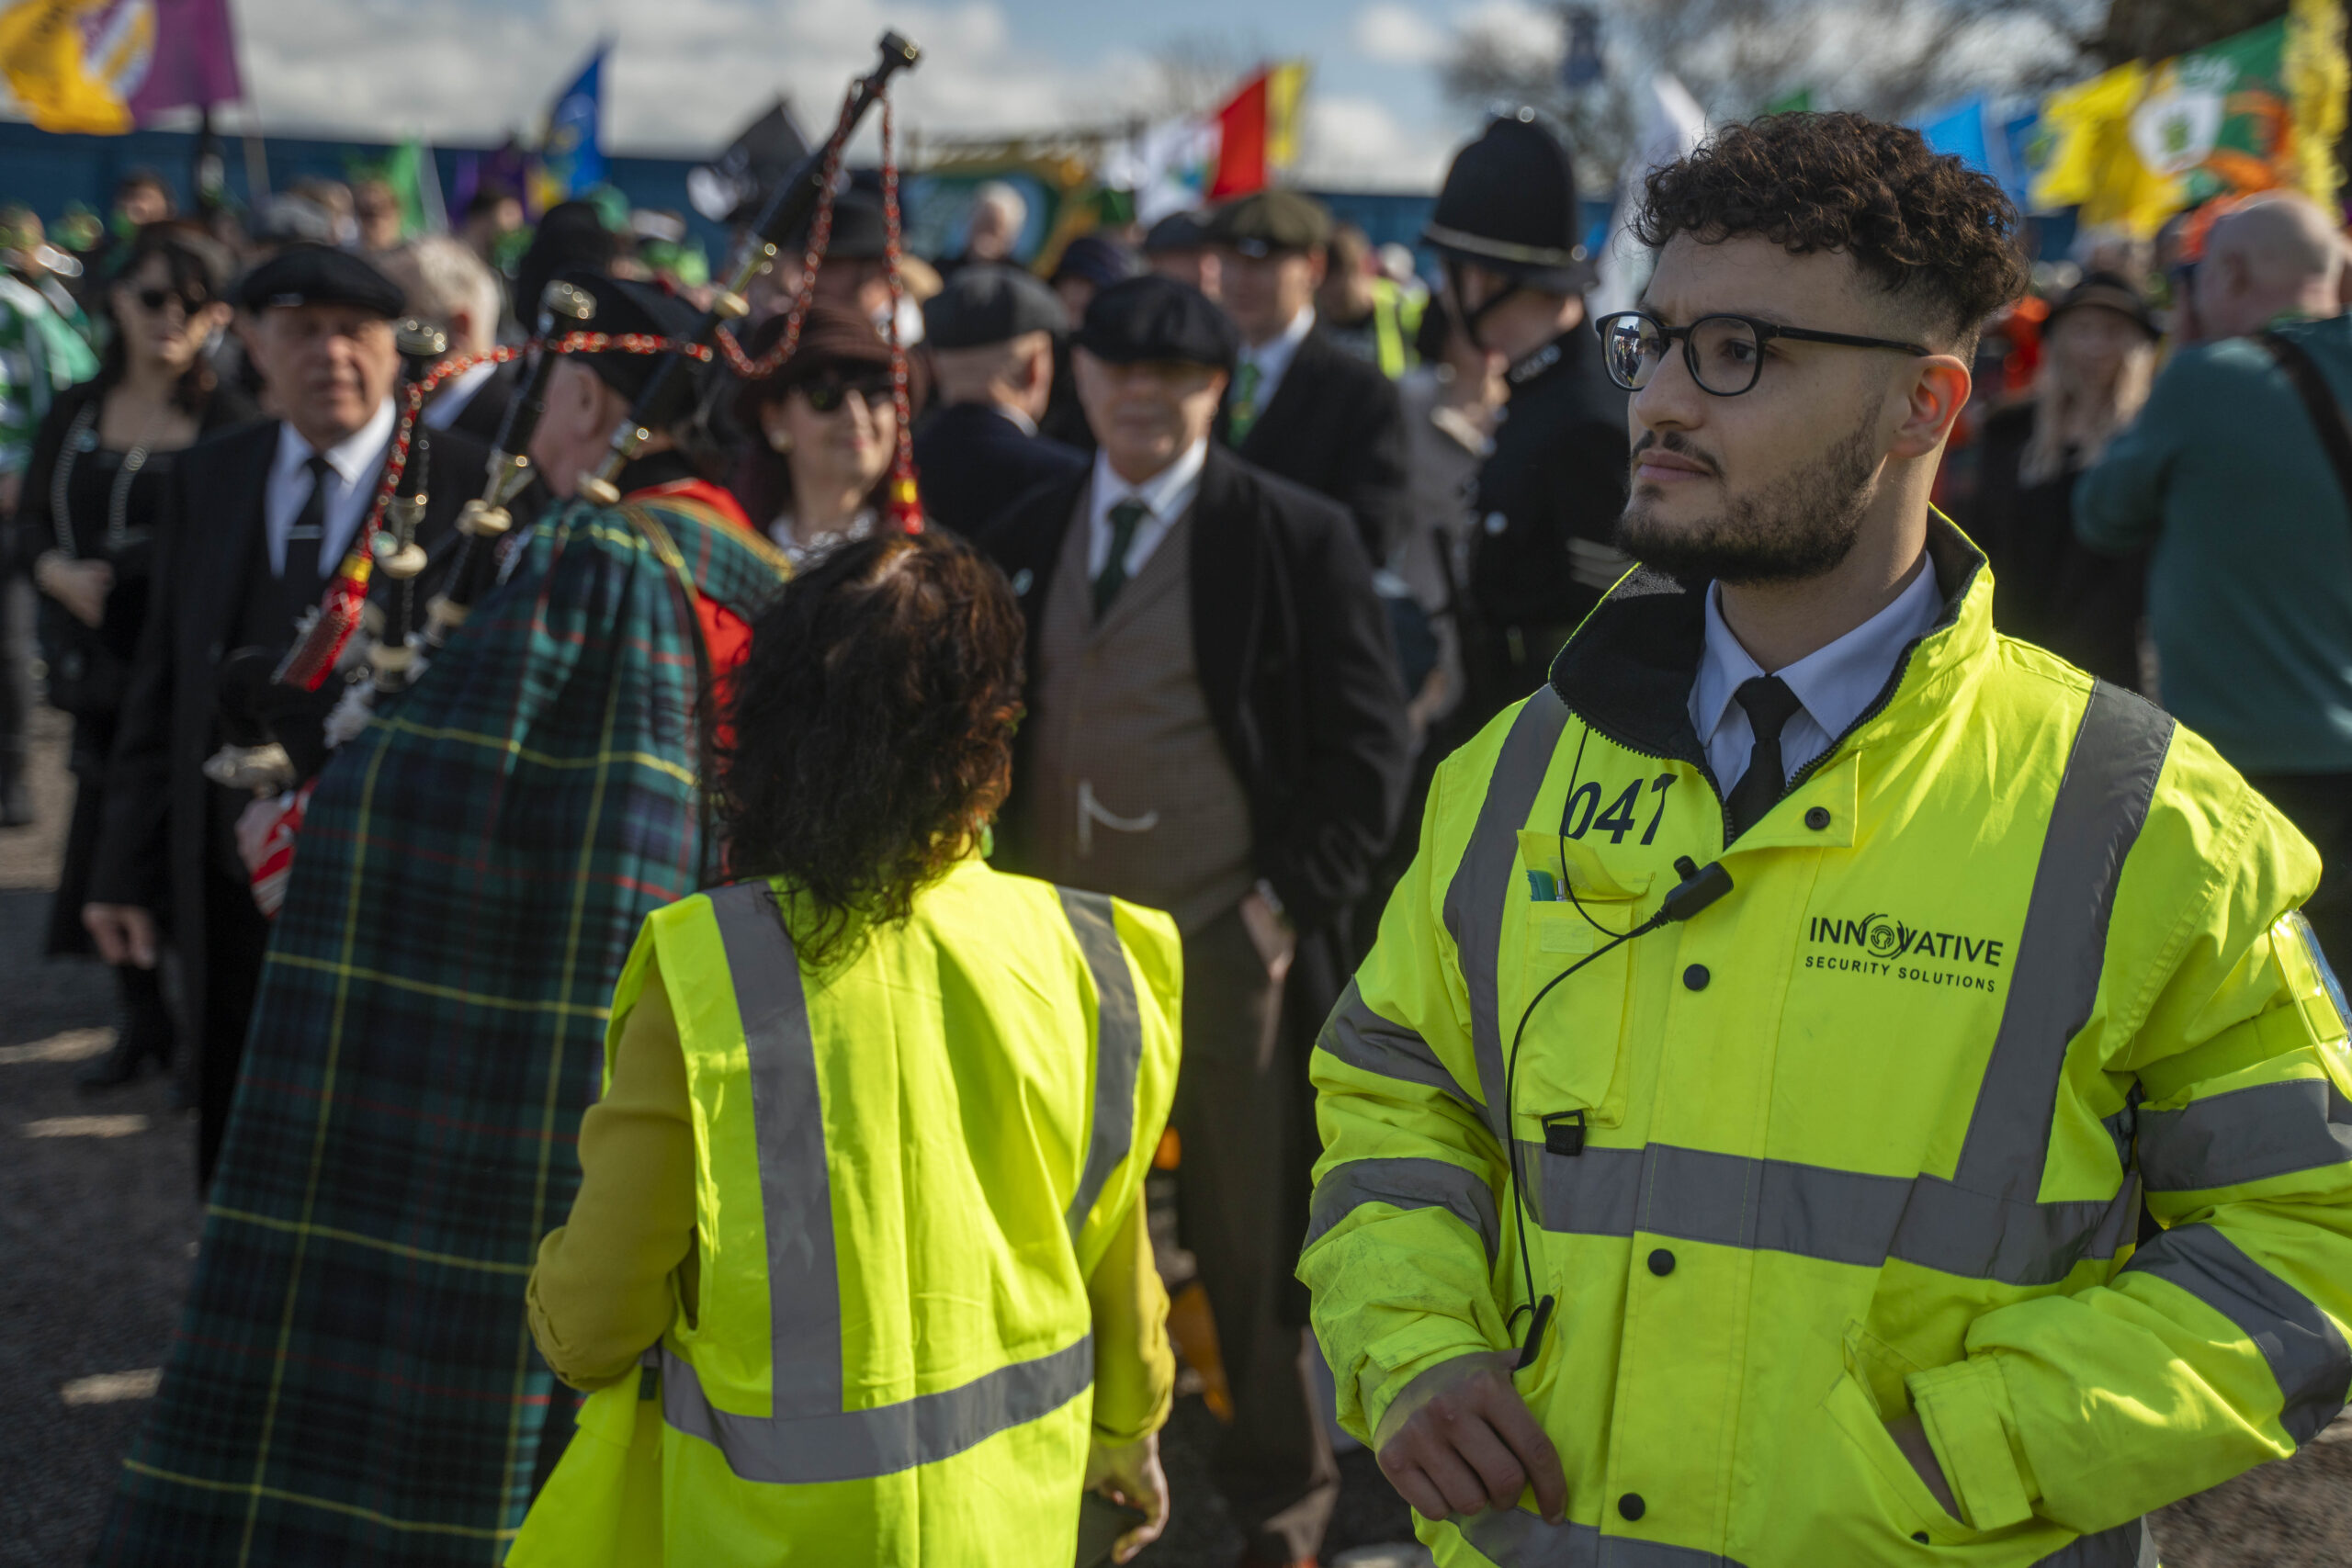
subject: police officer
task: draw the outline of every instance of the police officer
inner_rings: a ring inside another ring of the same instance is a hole
[[[1582,244],[1575,175],[1568,151],[1530,108],[1498,118],[1456,156],[1423,238],[1444,259],[1446,307],[1475,344],[1504,362],[1510,400],[1475,499],[1463,628],[1470,692],[1456,716],[1464,734],[1543,682],[1554,652],[1630,562],[1609,542],[1626,495],[1625,395],[1611,382],[1587,325],[1583,293],[1594,276]]]

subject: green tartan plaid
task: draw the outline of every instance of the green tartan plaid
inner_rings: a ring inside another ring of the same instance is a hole
[[[696,782],[699,636],[691,601],[640,526],[623,513],[575,502],[537,526],[523,561],[418,682],[337,755],[311,798],[270,952],[192,1289],[155,1405],[130,1458],[96,1560],[105,1563],[494,1564],[526,1512],[551,1381],[526,1332],[523,1289],[539,1239],[565,1217],[577,1186],[576,1128],[598,1089],[608,995],[644,918],[697,887],[704,852]],[[750,620],[778,592],[786,572],[775,552],[693,503],[661,496],[634,507],[657,520],[699,592]]]

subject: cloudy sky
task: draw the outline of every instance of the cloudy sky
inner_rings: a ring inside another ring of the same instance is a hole
[[[879,32],[895,26],[925,48],[926,59],[899,94],[901,123],[935,135],[1122,119],[1151,96],[1170,40],[1204,42],[1238,59],[1303,56],[1313,63],[1303,158],[1309,179],[1360,187],[1433,186],[1467,127],[1441,102],[1434,66],[1457,28],[1504,28],[1544,49],[1553,35],[1525,0],[1193,0],[1179,6],[1142,6],[1122,0],[241,0],[236,2],[246,84],[266,130],[386,137],[415,132],[447,143],[494,141],[509,129],[529,126],[600,36],[616,40],[605,80],[607,149],[699,152],[714,149],[779,89],[791,93],[806,124],[829,117],[849,75],[869,64]]]

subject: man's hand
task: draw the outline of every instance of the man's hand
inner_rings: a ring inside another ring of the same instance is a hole
[[[153,917],[148,909],[138,906],[89,903],[83,907],[82,919],[106,964],[116,966],[128,964],[142,969],[154,969],[157,957],[157,934]]]
[[[1125,1563],[1162,1535],[1170,1516],[1169,1488],[1159,1453],[1158,1437],[1155,1432],[1134,1443],[1110,1448],[1091,1441],[1083,1488],[1147,1515],[1146,1521],[1120,1538],[1113,1551],[1113,1562]]]
[[[1392,1404],[1374,1437],[1379,1466],[1415,1511],[1432,1520],[1515,1506],[1522,1492],[1532,1486],[1540,1513],[1554,1524],[1563,1520],[1568,1498],[1564,1471],[1555,1448],[1521,1399],[1510,1378],[1516,1352],[1478,1352],[1442,1363],[1413,1379]]]
[[[1916,1413],[1906,1413],[1887,1426],[1889,1433],[1945,1512],[1956,1518],[1962,1517],[1956,1498],[1945,1477],[1921,1419]]]
[[[1285,979],[1295,953],[1297,940],[1295,931],[1284,918],[1275,910],[1261,890],[1253,889],[1242,901],[1238,908],[1243,924],[1271,978],[1278,984]]]
[[[114,581],[113,566],[103,560],[75,560],[55,550],[46,552],[35,562],[34,578],[37,586],[85,626],[96,628],[103,622],[105,605]]]

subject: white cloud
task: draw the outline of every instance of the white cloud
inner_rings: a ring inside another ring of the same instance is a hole
[[[1385,103],[1374,98],[1310,93],[1305,106],[1297,183],[1327,189],[1435,190],[1457,140],[1435,126],[1407,126]]]
[[[1417,8],[1395,0],[1378,0],[1357,13],[1350,31],[1355,51],[1369,59],[1387,64],[1427,65],[1435,62],[1447,50],[1451,35]]]
[[[781,89],[812,135],[828,130],[850,78],[871,67],[880,33],[893,26],[924,48],[924,61],[894,89],[902,136],[910,127],[944,133],[1049,126],[1112,113],[1144,83],[1144,62],[1117,51],[1080,70],[1013,44],[1004,10],[992,0],[884,6],[877,0],[664,0],[655,8],[635,0],[561,0],[561,4],[489,6],[479,0],[243,0],[238,8],[244,75],[265,130],[384,138],[418,132],[443,143],[493,142],[510,130],[534,132],[547,103],[602,37],[615,40],[605,72],[607,150],[713,152]]]
[[[1483,36],[1536,59],[1558,60],[1566,51],[1566,39],[1561,18],[1555,10],[1539,9],[1522,0],[1482,0],[1460,19],[1459,32]]]

